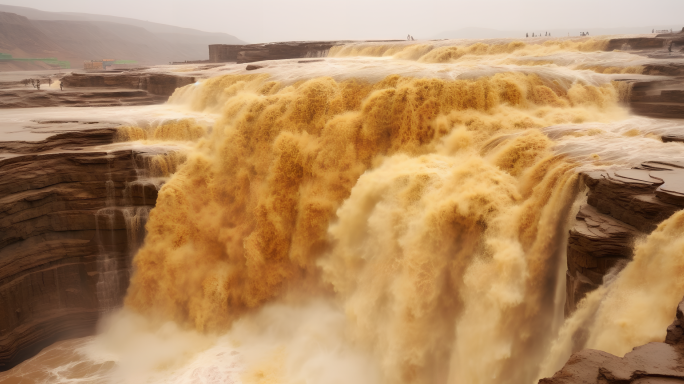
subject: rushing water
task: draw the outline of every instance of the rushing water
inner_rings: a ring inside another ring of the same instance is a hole
[[[134,259],[135,270],[123,309],[107,316],[97,336],[58,343],[0,377],[11,382],[324,383],[529,383],[560,368],[572,349],[572,331],[584,326],[590,334],[587,346],[622,354],[637,345],[662,340],[673,309],[682,295],[682,215],[677,214],[636,247],[634,261],[609,285],[594,292],[577,314],[563,323],[566,234],[579,197],[578,170],[633,165],[645,160],[684,159],[683,144],[660,142],[657,135],[682,129],[682,122],[632,117],[621,102],[630,92],[624,78],[637,78],[646,59],[626,52],[602,52],[605,40],[566,40],[529,43],[498,41],[469,45],[462,41],[421,44],[355,44],[333,49],[323,62],[273,61],[254,73],[233,65],[207,71],[209,78],[176,91],[165,108],[188,111],[207,120],[178,120],[169,124],[122,128],[121,139],[145,142],[180,140],[197,142],[179,161],[185,161],[161,189],[156,207],[149,212],[146,240]]]

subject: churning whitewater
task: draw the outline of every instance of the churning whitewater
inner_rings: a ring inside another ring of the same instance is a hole
[[[622,103],[630,91],[620,74],[638,76],[643,60],[626,52],[602,52],[607,41],[566,39],[526,44],[509,40],[488,44],[459,41],[412,44],[364,43],[333,48],[325,61],[301,65],[277,63],[254,75],[234,68],[177,90],[167,105],[204,116],[206,120],[178,119],[154,126],[129,126],[119,130],[120,141],[185,142],[176,154],[152,160],[148,166],[166,180],[147,222],[147,235],[134,260],[134,270],[123,309],[105,318],[98,336],[58,343],[6,374],[39,382],[114,382],[215,383],[530,384],[559,370],[572,351],[585,347],[621,354],[649,341],[660,341],[684,290],[682,282],[684,214],[677,213],[635,246],[634,260],[609,283],[589,295],[572,317],[564,321],[565,247],[569,223],[583,199],[577,171],[589,168],[631,165],[666,153],[683,158],[682,144],[654,141],[649,132],[664,128],[650,120],[631,117]],[[576,345],[578,329],[588,333],[583,345]],[[627,143],[636,149],[627,153],[617,150]]]

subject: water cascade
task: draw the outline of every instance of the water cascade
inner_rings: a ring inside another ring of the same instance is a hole
[[[120,288],[119,268],[115,246],[116,242],[114,229],[115,225],[116,206],[115,187],[111,175],[111,157],[108,157],[108,170],[107,174],[108,178],[105,185],[106,191],[106,199],[105,208],[100,209],[96,214],[96,234],[99,251],[97,263],[98,275],[98,281],[96,285],[96,293],[100,306],[102,312],[106,313],[121,305],[116,298],[120,296]]]
[[[118,191],[109,171],[105,186],[106,190],[106,207],[96,212],[96,238],[99,250],[97,265],[98,269],[98,281],[96,285],[96,292],[101,311],[106,314],[121,307],[123,303],[122,299],[128,287],[133,270],[133,257],[142,245],[146,233],[145,226],[149,218],[149,212],[153,207],[146,197],[146,188],[158,191],[178,164],[183,161],[183,155],[177,152],[159,153],[149,150],[145,152],[132,152],[132,161],[134,165],[132,180],[123,181],[123,189]],[[125,239],[119,239],[121,223],[125,232]],[[121,129],[120,135],[124,135],[129,131],[125,127]],[[109,158],[108,168],[113,167]]]
[[[182,154],[136,155],[140,173],[97,216],[102,255],[98,296],[107,311],[119,305],[108,301],[111,291],[124,288],[132,267],[124,308],[105,317],[99,336],[63,343],[41,353],[46,359],[65,350],[74,351],[67,365],[51,366],[49,377],[54,383],[77,374],[89,383],[107,379],[115,382],[332,383],[530,383],[559,369],[573,350],[587,346],[622,354],[635,346],[661,337],[663,322],[682,295],[679,232],[683,216],[678,213],[637,244],[633,262],[609,276],[610,283],[591,293],[570,319],[564,320],[566,251],[569,223],[586,199],[578,171],[634,166],[661,156],[684,157],[684,146],[652,139],[654,134],[672,129],[671,122],[631,117],[624,103],[631,87],[620,75],[639,76],[641,59],[623,52],[603,52],[606,41],[583,39],[530,44],[510,42],[465,45],[460,42],[350,44],[332,48],[326,61],[303,64],[279,62],[254,75],[238,68],[177,90],[167,104],[212,116],[211,126],[190,121],[121,129],[121,140],[143,143],[179,139],[193,144]],[[124,219],[129,246],[123,259],[107,246],[119,215]],[[608,326],[616,310],[624,324],[633,324],[645,314],[657,313],[646,330]],[[130,207],[131,199],[145,199],[144,187],[151,182],[158,191],[157,206]],[[636,284],[650,284],[636,303],[624,305]],[[669,256],[654,265],[652,259],[662,245]],[[586,343],[576,344],[581,332],[586,333]],[[655,296],[664,298],[655,305],[648,300]]]

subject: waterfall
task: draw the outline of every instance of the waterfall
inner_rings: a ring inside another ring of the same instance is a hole
[[[446,41],[419,43],[354,43],[331,48],[327,59],[308,63],[273,62],[257,75],[237,67],[176,91],[167,106],[214,117],[211,130],[186,121],[122,129],[122,137],[140,144],[182,142],[186,152],[134,151],[128,178],[118,177],[112,162],[106,181],[106,206],[97,212],[98,296],[104,311],[112,312],[92,344],[102,349],[77,357],[94,366],[105,350],[115,367],[103,375],[118,382],[197,382],[415,384],[533,384],[543,371],[553,373],[569,354],[580,315],[564,321],[568,231],[583,198],[581,171],[630,166],[639,157],[683,155],[681,145],[654,140],[660,131],[633,118],[623,103],[628,87],[616,75],[640,64],[630,53],[604,51],[608,41],[581,39],[529,44],[517,41],[457,43]],[[595,307],[597,330],[612,329],[610,340],[591,334],[591,345],[622,352],[635,346],[632,335],[648,341],[671,313],[671,303],[681,297],[684,214],[676,214],[636,249],[635,263],[625,269],[609,291],[597,290],[586,301]],[[643,285],[638,312],[623,306],[636,283]],[[639,326],[655,307],[659,316],[644,333]],[[610,315],[620,310],[630,327],[616,327]],[[126,293],[122,311],[111,311]],[[158,190],[153,212],[150,195]],[[665,259],[659,245],[668,245]]]
[[[102,313],[107,313],[121,306],[133,269],[133,257],[142,245],[145,238],[145,228],[153,202],[147,200],[145,189],[151,187],[157,190],[162,186],[159,178],[150,177],[150,158],[155,154],[139,153],[132,151],[131,157],[134,173],[134,178],[123,182],[124,186],[120,193],[121,198],[117,199],[116,183],[112,179],[112,163],[113,155],[108,157],[107,179],[105,183],[106,194],[105,207],[96,212],[96,240],[98,247],[98,257],[97,261],[98,275],[98,280],[96,284],[96,293]],[[120,246],[123,241],[121,232],[122,223],[125,230],[125,247]]]

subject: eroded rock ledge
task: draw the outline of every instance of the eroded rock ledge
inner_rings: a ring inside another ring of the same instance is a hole
[[[215,63],[231,62],[246,63],[268,60],[275,60],[305,58],[325,57],[333,46],[342,45],[353,41],[296,41],[294,42],[284,42],[260,44],[236,45],[231,45],[219,44],[209,45],[210,62]],[[370,40],[367,42],[389,42],[402,41],[404,40]]]
[[[46,87],[39,90],[24,86],[16,82],[0,83],[0,108],[24,108],[66,106],[85,107],[131,106],[159,104],[166,102],[176,89],[195,82],[196,78],[189,76],[181,76],[165,73],[155,73],[135,71],[127,72],[97,73],[74,73],[60,77],[63,89]]]
[[[665,343],[652,342],[635,348],[622,358],[613,355],[602,351],[587,349],[573,354],[562,369],[550,378],[540,379],[539,384],[669,384],[684,383],[684,331],[681,326],[684,321],[684,300],[677,307],[674,322],[668,327]]]
[[[168,97],[155,95],[151,94],[144,90],[114,89],[101,89],[83,90],[67,89],[63,91],[51,91],[47,92],[31,90],[15,89],[0,92],[0,108],[23,108],[46,107],[65,106],[88,107],[129,106],[161,104],[166,101]]]
[[[97,88],[118,88],[135,89],[147,91],[149,94],[159,96],[168,96],[172,95],[175,89],[196,82],[195,78],[188,76],[180,76],[163,73],[133,72],[111,73],[87,73],[85,74],[73,73],[62,78],[63,85],[68,88],[80,88],[84,87]]]
[[[145,154],[128,149],[106,151],[95,147],[114,142],[115,128],[63,133],[38,142],[0,142],[0,152],[10,154],[0,161],[0,370],[7,370],[38,352],[55,341],[92,334],[97,320],[102,313],[121,301],[128,284],[131,251],[142,238],[140,225],[132,226],[132,222],[139,224],[156,201],[157,189],[153,184],[138,182]]]
[[[582,206],[570,231],[567,252],[566,301],[565,312],[568,317],[575,309],[578,302],[589,292],[601,285],[605,276],[614,268],[618,269],[632,258],[633,241],[638,236],[648,234],[654,230],[658,224],[668,218],[676,211],[684,208],[684,163],[676,162],[646,162],[637,168],[612,171],[585,172],[581,174],[582,180],[589,190],[586,205]]]

